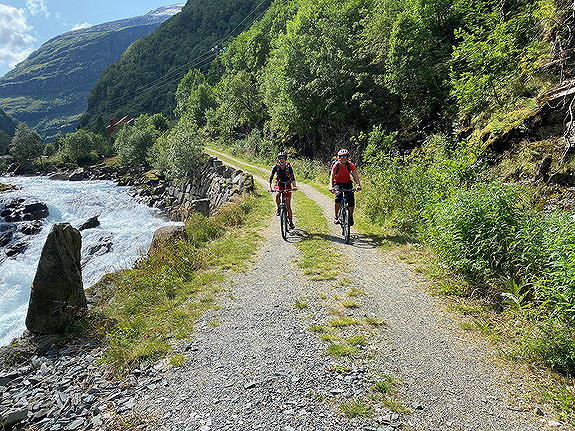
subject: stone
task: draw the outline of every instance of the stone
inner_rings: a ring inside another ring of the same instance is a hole
[[[179,239],[183,239],[187,238],[185,226],[181,225],[171,225],[169,226],[165,226],[160,228],[155,231],[148,253],[149,253],[159,248],[163,244],[167,243],[171,243]]]
[[[94,216],[89,218],[81,224],[78,228],[79,232],[80,231],[93,228],[100,226],[100,223],[97,215]]]
[[[27,418],[28,413],[28,409],[16,409],[18,410],[13,410],[3,413],[0,419],[0,425],[4,428],[9,428]]]
[[[54,334],[62,332],[66,326],[87,310],[87,302],[83,287],[80,254],[82,241],[80,232],[68,223],[58,223],[53,226],[47,238],[41,254],[36,274],[32,286],[26,322],[26,326],[32,333],[49,334]]]

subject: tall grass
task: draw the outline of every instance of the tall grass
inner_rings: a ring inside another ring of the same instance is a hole
[[[510,307],[514,309],[529,310],[538,330],[528,336],[530,351],[551,368],[567,373],[575,373],[575,348],[571,348],[575,326],[575,220],[572,214],[559,212],[547,214],[535,211],[530,205],[526,192],[517,186],[502,183],[486,177],[487,168],[478,161],[480,149],[469,147],[465,144],[453,145],[444,137],[433,137],[420,149],[403,158],[374,150],[388,139],[374,136],[364,156],[370,181],[366,191],[367,198],[364,205],[373,220],[415,237],[432,248],[441,263],[464,278],[470,287],[467,291],[482,295],[500,308]]]

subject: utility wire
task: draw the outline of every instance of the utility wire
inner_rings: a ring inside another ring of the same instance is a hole
[[[106,104],[106,110],[110,112],[122,105],[124,100],[150,90],[163,88],[165,86],[171,84],[174,79],[178,77],[182,78],[182,73],[188,71],[193,67],[200,68],[205,66],[213,60],[211,57],[217,55],[217,52],[212,49],[203,53],[186,63],[173,69],[150,82],[136,88],[124,94],[121,94],[116,100]],[[217,47],[222,44],[263,5],[267,0],[262,0],[256,7],[252,9],[248,15],[226,35],[219,39],[215,46]],[[244,30],[250,26],[265,13],[267,8],[251,20]]]

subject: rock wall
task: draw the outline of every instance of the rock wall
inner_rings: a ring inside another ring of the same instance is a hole
[[[235,196],[248,192],[252,192],[254,188],[252,175],[226,166],[215,157],[210,157],[203,167],[194,175],[179,182],[168,181],[150,171],[129,191],[133,196],[137,196],[147,205],[165,210],[172,219],[179,221],[185,220],[191,213],[196,211],[208,215]]]

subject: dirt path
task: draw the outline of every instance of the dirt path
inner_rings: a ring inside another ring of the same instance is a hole
[[[269,226],[262,234],[265,240],[252,268],[229,281],[229,297],[222,301],[222,307],[203,317],[188,349],[184,366],[165,370],[165,384],[143,393],[137,403],[140,409],[153,412],[163,419],[161,429],[172,430],[395,430],[547,430],[552,416],[536,417],[533,406],[523,406],[515,394],[522,389],[516,378],[494,365],[486,347],[471,340],[458,326],[456,320],[445,312],[441,301],[426,293],[423,282],[402,264],[381,254],[367,238],[355,234],[351,245],[344,245],[336,225],[330,228],[331,241],[345,258],[351,271],[351,285],[366,293],[357,299],[359,307],[348,312],[355,317],[374,316],[382,318],[388,325],[372,329],[366,349],[369,353],[361,360],[338,361],[325,354],[326,344],[308,330],[311,324],[322,319],[328,313],[330,297],[345,295],[343,288],[328,282],[313,282],[303,275],[293,262],[300,254],[294,243],[281,241],[275,216],[270,216]],[[377,372],[395,376],[399,382],[398,400],[413,412],[399,416],[381,404],[372,417],[347,419],[337,412],[337,404],[369,392]],[[328,220],[332,218],[332,201],[309,186],[299,183],[300,189],[321,207]],[[297,310],[293,305],[301,298],[310,298],[310,310]],[[254,179],[267,185],[267,171]],[[243,162],[231,160],[228,164],[241,168]],[[341,365],[345,361],[346,371],[341,373]]]

